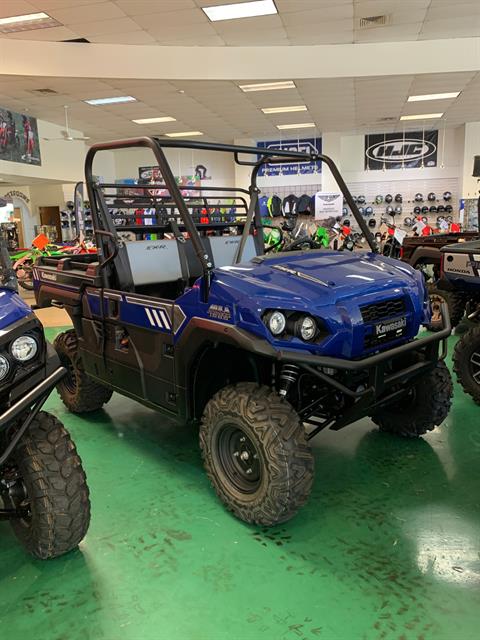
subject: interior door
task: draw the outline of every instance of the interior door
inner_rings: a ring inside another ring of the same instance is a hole
[[[23,228],[23,223],[22,212],[19,207],[14,207],[14,219],[16,223],[19,242],[19,247],[21,248],[25,247],[24,235]]]
[[[60,219],[60,208],[57,206],[40,206],[39,209],[40,220],[42,225],[50,225],[56,227],[57,235],[57,241],[61,241],[62,235]]]

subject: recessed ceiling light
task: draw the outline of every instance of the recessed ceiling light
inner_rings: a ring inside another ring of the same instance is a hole
[[[0,18],[0,33],[10,33],[20,31],[39,29],[48,27],[59,26],[59,22],[44,12],[39,12],[37,13],[27,14]]]
[[[440,118],[445,114],[441,113],[430,113],[428,114],[408,115],[404,115],[400,117],[400,120],[415,120],[434,119],[438,119]]]
[[[211,21],[220,21],[277,14],[277,10],[273,0],[256,0],[254,1],[220,5],[216,6],[202,7],[204,12]]]
[[[86,103],[95,106],[110,104],[121,103],[136,101],[136,98],[129,96],[120,96],[118,97],[112,97],[95,99],[85,100]]]
[[[270,90],[293,89],[297,87],[293,81],[282,81],[280,82],[259,83],[255,84],[239,85],[239,88],[244,92],[265,91]]]
[[[445,99],[450,99],[457,98],[460,92],[451,92],[447,93],[429,94],[409,96],[407,101],[412,102],[432,100]]]
[[[280,107],[272,108],[263,108],[261,109],[264,114],[275,114],[282,113],[299,112],[303,112],[307,111],[307,107],[304,105],[299,105],[297,106]]]
[[[151,118],[135,119],[131,121],[137,124],[148,124],[159,123],[172,122],[177,120],[173,117],[167,116],[163,117],[153,117]]]
[[[289,129],[313,128],[316,126],[315,123],[300,123],[296,124],[287,124],[277,125],[278,130]]]
[[[181,132],[167,133],[165,135],[168,137],[174,138],[179,137],[188,137],[199,136],[203,135],[203,133],[199,131],[189,131],[185,132]]]

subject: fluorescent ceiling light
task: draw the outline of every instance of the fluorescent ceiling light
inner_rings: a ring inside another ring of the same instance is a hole
[[[438,119],[440,118],[445,114],[441,113],[430,113],[428,114],[408,115],[404,115],[400,117],[400,120],[415,120],[434,119]]]
[[[287,124],[277,125],[278,130],[289,129],[313,128],[316,126],[315,123],[300,123],[296,124]]]
[[[153,117],[151,118],[135,119],[131,121],[137,124],[147,124],[160,123],[171,122],[176,121],[176,119],[172,117],[167,116],[163,117]]]
[[[457,98],[460,92],[452,92],[448,93],[428,94],[409,96],[407,101],[412,102],[432,100],[445,99],[450,99]]]
[[[257,0],[252,2],[246,2],[205,7],[201,7],[211,21],[220,21],[277,14],[277,10],[273,0]]]
[[[129,96],[120,96],[118,97],[114,97],[94,99],[83,101],[88,104],[96,106],[109,104],[122,103],[136,101],[136,98]]]
[[[280,82],[259,83],[255,84],[239,85],[239,88],[244,92],[264,91],[269,90],[273,90],[292,89],[296,88],[294,81],[282,81]]]
[[[282,113],[299,112],[303,112],[307,111],[307,107],[304,105],[299,105],[297,106],[280,107],[274,108],[263,108],[261,109],[264,114],[275,114]]]
[[[20,31],[31,30],[61,25],[59,22],[44,12],[40,12],[36,13],[28,14],[0,18],[0,33],[10,33]]]
[[[188,131],[186,132],[182,132],[166,133],[165,135],[168,137],[174,138],[179,137],[190,137],[203,135],[203,133],[199,131]]]

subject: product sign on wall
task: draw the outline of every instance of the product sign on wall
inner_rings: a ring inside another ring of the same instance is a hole
[[[315,194],[315,220],[322,220],[330,218],[336,218],[342,216],[343,208],[343,197],[341,193],[337,192],[326,192],[320,191]]]
[[[365,170],[399,169],[406,168],[435,167],[437,164],[438,130],[431,131],[402,132],[383,134],[369,134],[365,136]]]
[[[321,173],[321,161],[311,162],[290,162],[266,164],[262,165],[257,176],[266,176],[318,174]],[[270,141],[261,141],[257,142],[257,147],[282,151],[289,151],[307,153],[321,153],[321,138],[308,138],[306,139],[278,140]],[[261,154],[257,156],[260,158]]]
[[[14,112],[0,107],[0,160],[38,165],[41,165],[41,160],[37,122],[36,118]]]

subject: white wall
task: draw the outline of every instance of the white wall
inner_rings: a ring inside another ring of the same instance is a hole
[[[480,185],[477,178],[472,177],[473,164],[475,155],[480,155],[480,122],[475,122],[465,124],[465,142],[463,158],[462,190],[464,198],[477,198],[479,193]]]

